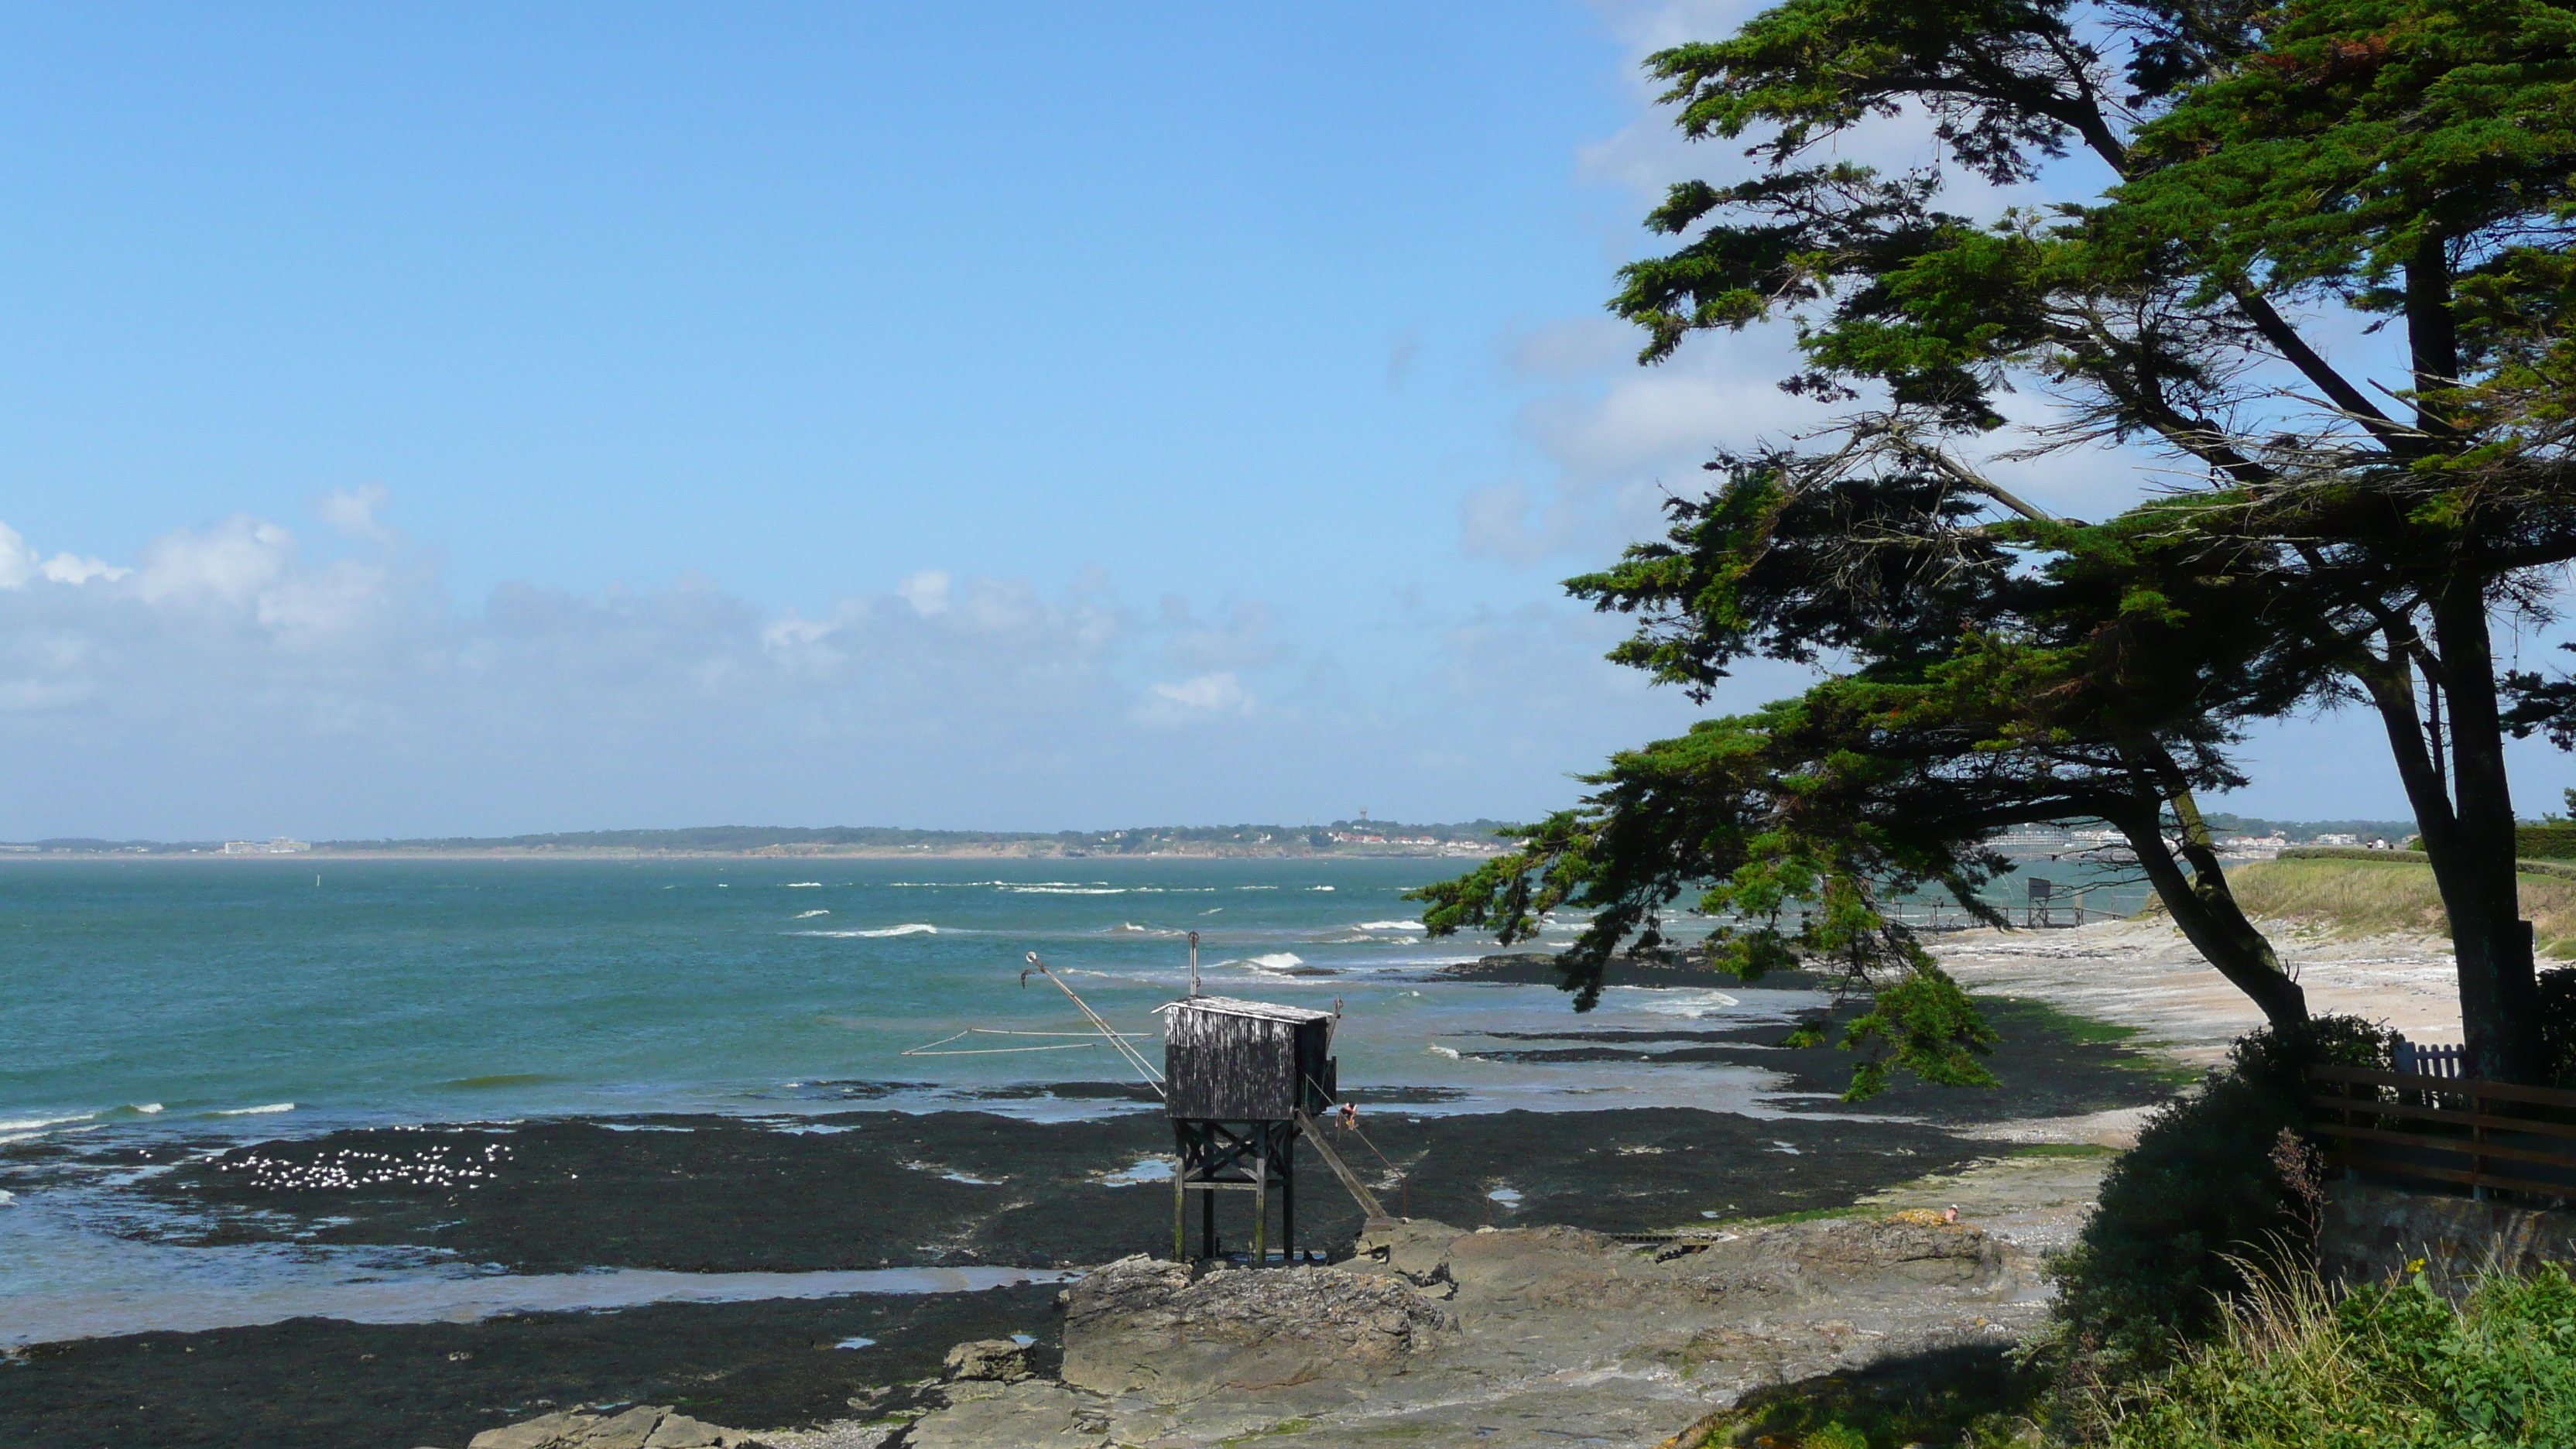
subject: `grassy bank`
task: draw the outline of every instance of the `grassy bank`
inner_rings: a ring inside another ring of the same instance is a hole
[[[2246,912],[2259,918],[2291,921],[2356,935],[2411,931],[2439,934],[2447,931],[2447,921],[2430,866],[2406,861],[2379,862],[2349,859],[2286,859],[2246,864],[2229,871],[2229,881]],[[2522,912],[2535,922],[2543,953],[2560,959],[2576,959],[2576,879],[2531,872],[2520,877]]]

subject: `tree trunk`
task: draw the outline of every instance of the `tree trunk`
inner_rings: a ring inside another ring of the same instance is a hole
[[[2161,833],[2161,812],[2153,804],[2115,820],[2147,874],[2155,890],[2190,943],[2218,971],[2258,1006],[2275,1029],[2304,1026],[2309,1017],[2302,988],[2285,973],[2269,940],[2241,913],[2191,795],[2184,790],[2175,802],[2182,825],[2182,854],[2191,871],[2187,878]]]
[[[2450,848],[2433,852],[2431,836],[2425,838],[2452,928],[2469,1065],[2476,1076],[2537,1085],[2545,1075],[2531,925],[2520,917],[2515,830],[2496,691],[2487,608],[2482,590],[2473,579],[2456,584],[2434,610],[2434,627],[2450,702],[2451,774],[2456,805]]]

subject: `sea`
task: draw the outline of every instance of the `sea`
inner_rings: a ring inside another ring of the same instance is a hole
[[[1440,969],[1495,950],[1488,939],[1428,939],[1405,892],[1473,865],[1441,859],[353,859],[303,858],[0,861],[0,1343],[268,1321],[310,1312],[384,1322],[696,1298],[973,1288],[1009,1270],[888,1270],[886,1274],[582,1274],[528,1279],[376,1250],[189,1245],[138,1214],[133,1146],[164,1141],[196,1149],[364,1126],[715,1112],[795,1129],[801,1120],[846,1110],[981,1110],[1043,1118],[1151,1108],[1088,1084],[1141,1081],[1143,1072],[1101,1032],[1119,1032],[1147,1068],[1161,1061],[1157,1008],[1190,991],[1193,950],[1201,990],[1340,1012],[1335,1041],[1344,1096],[1422,1113],[1685,1105],[1768,1116],[1791,1110],[1785,1077],[1735,1064],[1493,1060],[1479,1049],[1558,1033],[1783,1024],[1822,999],[1802,989],[1614,988],[1583,1018],[1555,989],[1444,979]],[[62,1146],[116,1165],[66,1176]],[[1562,945],[1577,927],[1556,922],[1530,950]]]

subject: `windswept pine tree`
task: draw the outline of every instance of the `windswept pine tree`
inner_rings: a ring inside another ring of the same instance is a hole
[[[1432,926],[1517,931],[1555,904],[1596,913],[1570,964],[1578,987],[1623,940],[1656,948],[1676,899],[1752,924],[1720,939],[1720,954],[1751,970],[1799,945],[1880,980],[1876,1041],[1929,1074],[1961,1076],[1980,1030],[1906,935],[1871,903],[1930,884],[1962,896],[2001,865],[1975,843],[2005,824],[2092,815],[2119,825],[2192,940],[2278,1023],[2304,1015],[2295,987],[2230,899],[2193,795],[2240,782],[2224,751],[2248,722],[2351,701],[2379,712],[2452,922],[2469,1050],[2479,1075],[2533,1081],[2542,1069],[2531,931],[2519,917],[2497,621],[2542,612],[2553,568],[2576,556],[2568,304],[2576,294],[2576,8],[2546,3],[1990,3],[1979,0],[1789,0],[1723,40],[1672,47],[1647,62],[1691,139],[1749,142],[1743,180],[1677,184],[1647,221],[1674,249],[1624,269],[1614,309],[1645,329],[1644,362],[1663,361],[1694,332],[1787,324],[1801,359],[1781,386],[1852,410],[1798,446],[1720,462],[1716,491],[1672,504],[1672,534],[1571,587],[1640,626],[1613,657],[1699,691],[1751,654],[1811,661],[1836,672],[1804,697],[1614,758],[1584,805],[1533,828],[1519,852],[1432,893]],[[2114,443],[2152,457],[2142,503],[2100,523],[2054,516],[1999,487],[1979,460]],[[1939,160],[1893,176],[1831,155],[1834,138],[1875,118],[1927,118]],[[2057,192],[2089,173],[2091,197],[1978,219],[1942,208],[1954,174],[2010,188],[2047,168]],[[1791,896],[1825,903],[1794,942],[1777,927]],[[2000,402],[2014,388],[2047,400],[2016,422]]]

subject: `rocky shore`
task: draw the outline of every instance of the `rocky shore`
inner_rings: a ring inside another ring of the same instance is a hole
[[[469,1449],[646,1449],[762,1445],[786,1449],[978,1449],[1060,1446],[1198,1449],[1255,1437],[1280,1449],[1378,1444],[1509,1449],[1576,1442],[1649,1446],[1756,1388],[1930,1355],[1991,1352],[2037,1320],[2045,1296],[2029,1249],[1938,1211],[1922,1210],[1627,1241],[1566,1227],[1466,1230],[1427,1220],[1401,1221],[1359,1240],[1354,1256],[1338,1264],[1257,1269],[1128,1257],[1093,1272],[1062,1294],[1062,1369],[1045,1377],[1011,1341],[960,1344],[938,1378],[907,1385],[899,1407],[794,1433],[718,1429],[660,1407],[614,1415],[559,1414],[478,1435]]]
[[[1047,1122],[999,1111],[888,1111],[873,1102],[903,1084],[831,1083],[850,1108],[774,1118],[652,1115],[350,1129],[304,1138],[79,1146],[35,1140],[0,1148],[26,1188],[69,1192],[114,1175],[148,1241],[255,1252],[419,1255],[510,1275],[819,1273],[947,1267],[1103,1270],[1056,1305],[1056,1286],[658,1303],[603,1312],[513,1307],[455,1321],[367,1322],[322,1304],[288,1320],[32,1343],[0,1352],[0,1427],[11,1447],[461,1445],[514,1424],[603,1445],[704,1433],[809,1449],[876,1443],[909,1424],[907,1445],[1028,1431],[1036,1442],[1213,1442],[1247,1425],[1320,1444],[1367,1433],[1428,1434],[1447,1415],[1557,1444],[1542,1421],[1569,1414],[1644,1445],[1754,1379],[1943,1343],[1970,1352],[2025,1299],[2029,1254],[2063,1239],[2109,1144],[2173,1089],[2172,1073],[2109,1030],[2028,1001],[1986,999],[2003,1037],[1993,1091],[1901,1087],[1857,1110],[1838,1101],[1850,1055],[1780,1046],[1781,1027],[1678,1019],[1663,1027],[1594,1028],[1586,1020],[1459,1044],[1475,1060],[1617,1063],[1642,1073],[1735,1064],[1776,1074],[1759,1116],[1668,1107],[1566,1112],[1456,1112],[1453,1088],[1361,1091],[1366,1145],[1344,1145],[1409,1227],[1374,1238],[1331,1184],[1302,1196],[1299,1239],[1337,1266],[1259,1271],[1141,1267],[1123,1256],[1170,1241],[1169,1195],[1155,1185],[1170,1129],[1126,1087],[1056,1083],[1043,1093],[1086,1114]],[[1870,1277],[1825,1267],[1898,1241],[1862,1229],[1888,1213],[1959,1203],[1980,1230],[1925,1241],[1986,1243],[1943,1328],[1834,1302]],[[1526,991],[1546,964],[1509,956],[1474,965],[1474,989]],[[1013,1343],[1008,1373],[942,1362],[958,1343]],[[1861,1219],[1744,1228],[1732,1224],[1849,1210]],[[1382,1325],[1346,1344],[1299,1323]],[[1140,1347],[1153,1332],[1201,1345],[1175,1355]],[[1172,1363],[1149,1382],[1110,1363]],[[1704,984],[1688,967],[1640,984]]]

